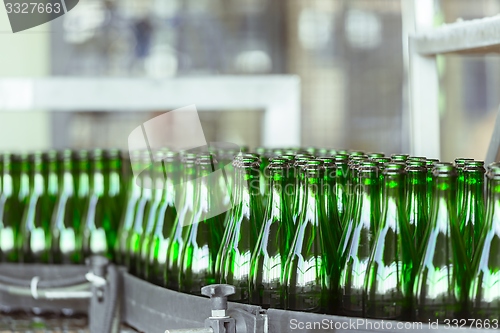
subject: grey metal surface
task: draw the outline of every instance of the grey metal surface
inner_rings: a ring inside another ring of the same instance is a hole
[[[31,265],[13,264],[1,263],[0,266],[0,274],[14,278],[23,279],[30,279],[36,276],[40,277],[40,280],[53,280],[73,277],[79,275],[85,275],[88,271],[88,267],[84,266],[59,266],[35,264]],[[89,299],[69,300],[51,300],[39,299],[37,300],[30,296],[22,297],[2,291],[0,293],[0,310],[11,311],[25,309],[40,308],[49,311],[59,311],[62,309],[70,309],[75,312],[80,313],[85,313],[88,311]]]
[[[151,333],[162,333],[169,329],[201,328],[205,326],[204,322],[211,314],[211,306],[210,299],[177,292],[153,285],[135,277],[125,272],[123,278],[123,283],[124,289],[122,307],[122,315],[124,322],[140,331]],[[255,306],[228,302],[228,314],[233,317],[238,318],[243,318],[247,313],[254,317],[260,313],[261,307]],[[237,332],[249,332],[249,327],[244,323],[237,327]]]
[[[473,333],[488,332],[500,332],[500,330],[490,330],[472,329],[467,326],[460,329],[448,328],[443,325],[439,325],[435,322],[426,323],[393,321],[387,320],[376,320],[350,317],[326,315],[271,309],[267,311],[269,327],[268,325],[269,333],[283,333],[287,332],[294,333],[313,333],[320,332],[324,333],[328,332],[341,333],[355,332],[366,333],[402,333],[419,332],[426,333],[465,332]]]

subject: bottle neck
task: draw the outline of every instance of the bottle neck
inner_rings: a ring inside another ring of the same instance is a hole
[[[53,195],[53,196],[58,194],[58,183],[57,166],[57,162],[55,161],[50,161],[49,164],[48,168],[47,181],[47,192],[49,195]]]
[[[322,191],[323,181],[319,173],[312,175],[305,175],[304,183],[305,189],[303,207],[301,214],[305,217],[305,221],[312,221],[316,225],[323,216],[323,212],[321,212],[321,203],[320,196]]]
[[[198,172],[198,178],[196,179],[196,183],[198,187],[196,193],[195,200],[198,205],[198,209],[201,213],[202,220],[203,216],[210,213],[212,209],[212,196],[210,195],[213,191],[215,187],[213,187],[213,179],[214,177],[210,177],[211,171],[206,169],[200,169]]]
[[[114,197],[119,195],[120,193],[120,188],[121,184],[120,177],[120,169],[121,161],[118,159],[112,159],[109,163],[109,176],[108,174],[109,180],[108,178],[109,185],[108,192],[109,196]]]
[[[464,178],[465,185],[464,200],[464,209],[468,209],[471,205],[475,205],[477,203],[484,203],[484,173],[480,172],[466,172]]]
[[[404,198],[404,194],[405,174],[401,173],[396,174],[385,174],[383,179],[383,183],[384,201],[382,209],[383,213],[383,223],[381,226],[382,228],[384,224],[391,224],[391,227],[395,229],[398,227],[396,225],[397,221],[396,216],[402,216],[405,208],[403,206]]]
[[[427,205],[426,200],[427,172],[428,171],[424,170],[420,172],[409,172],[407,177],[408,181],[408,203],[409,207],[417,205],[425,209]]]
[[[438,228],[442,230],[447,230],[450,219],[456,222],[457,212],[456,200],[457,180],[456,176],[439,176],[434,178],[434,193],[433,214],[431,219],[433,228]]]
[[[242,168],[241,172],[242,180],[243,185],[241,189],[241,215],[249,217],[252,214],[256,213],[255,209],[261,205],[262,201],[260,193],[260,189],[259,174],[257,170],[253,170],[248,168]]]
[[[95,161],[94,164],[92,176],[91,181],[91,188],[92,192],[96,195],[101,196],[105,194],[105,183],[102,165],[102,161],[98,160],[100,161]]]
[[[84,198],[88,197],[90,190],[90,183],[88,169],[88,162],[86,161],[81,161],[79,164],[78,173],[77,178],[78,176],[78,182],[77,180],[78,188],[78,197],[80,198]]]
[[[279,171],[275,171],[271,173],[270,184],[270,198],[269,196],[267,211],[271,212],[272,215],[276,216],[280,214],[282,210],[287,208],[286,197],[286,193],[288,182],[285,174],[282,169]]]
[[[69,169],[65,169],[63,173],[62,178],[62,182],[61,187],[63,192],[67,195],[73,195],[74,193],[74,182],[72,170]]]
[[[361,172],[359,175],[358,183],[355,189],[356,194],[352,197],[356,198],[356,209],[355,214],[356,221],[362,221],[363,223],[367,223],[371,221],[374,221],[376,216],[380,216],[380,204],[379,202],[380,198],[379,177],[378,172],[368,172],[370,173]],[[375,228],[375,225],[370,226]]]

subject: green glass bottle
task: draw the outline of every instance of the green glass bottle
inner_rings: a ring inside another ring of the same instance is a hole
[[[239,183],[240,187],[239,194],[241,201],[235,217],[231,220],[232,226],[224,231],[230,235],[222,237],[228,240],[226,248],[224,252],[218,252],[224,254],[220,261],[220,279],[221,283],[232,284],[236,289],[235,294],[229,297],[230,300],[245,303],[249,303],[249,278],[251,266],[251,257],[256,245],[262,222],[263,216],[262,201],[260,192],[259,177],[260,165],[259,161],[254,161],[248,162],[244,159],[238,166],[240,179]]]
[[[423,245],[426,241],[425,237],[428,226],[428,222],[427,193],[426,189],[427,183],[427,169],[424,162],[419,161],[406,166],[408,188],[406,208],[409,223],[410,233],[417,254],[417,258],[420,258],[423,250]]]
[[[325,313],[336,307],[335,302],[338,283],[338,272],[339,262],[335,251],[339,245],[335,243],[331,227],[326,219],[321,194],[323,186],[323,177],[322,161],[312,160],[304,167],[305,191],[303,205],[292,245],[285,266],[285,288],[286,292],[285,307],[290,310]]]
[[[325,216],[330,225],[335,244],[339,244],[342,236],[342,227],[339,216],[336,194],[336,189],[337,169],[333,158],[325,157],[321,157],[317,159],[322,161],[324,170],[323,188],[321,195],[323,201]]]
[[[470,161],[466,163],[463,169],[465,187],[464,188],[464,193],[462,209],[459,218],[461,233],[465,242],[466,255],[471,262],[478,246],[484,225],[484,213],[485,208],[484,193],[484,174],[485,176],[484,162],[480,161]]]
[[[19,163],[11,153],[3,152],[0,157],[0,220],[0,262],[17,262],[19,258],[19,251],[20,247],[19,240],[19,233],[22,215],[22,202],[18,201],[19,183],[19,170]]]
[[[379,158],[381,157],[385,157],[385,154],[383,153],[368,153],[367,156],[371,159]]]
[[[59,172],[58,167],[58,154],[56,150],[50,150],[42,155],[43,161],[43,176],[45,184],[46,194],[52,208],[55,206],[55,203],[59,194],[59,183],[58,176]]]
[[[305,181],[305,176],[303,168],[312,157],[308,156],[296,156],[296,159],[294,163],[294,173],[295,183],[293,193],[293,198],[292,217],[295,227],[298,223],[298,219],[301,214],[301,211],[304,206],[305,190],[306,186]]]
[[[82,262],[82,239],[80,234],[83,210],[81,210],[82,206],[77,199],[79,199],[75,190],[74,167],[74,163],[71,149],[62,152],[62,172],[59,183],[59,186],[61,190],[56,202],[51,222],[52,238],[52,262],[58,264],[77,264]]]
[[[457,172],[455,167],[449,164],[437,165],[433,171],[434,181],[434,202],[430,219],[430,224],[423,258],[416,274],[413,294],[415,305],[415,319],[420,321],[427,322],[431,320],[438,320],[444,323],[444,319],[464,318],[465,302],[467,295],[467,288],[469,269],[469,260],[466,256],[464,245],[461,235],[457,217],[456,200]]]
[[[216,283],[216,259],[222,239],[223,229],[223,219],[222,214],[216,215],[214,211],[220,199],[214,189],[218,189],[218,177],[210,176],[214,169],[214,159],[212,155],[206,154],[200,154],[196,161],[198,171],[197,188],[195,197],[196,209],[191,223],[188,227],[187,237],[185,243],[181,256],[181,268],[179,274],[178,280],[180,291],[196,295],[201,295],[201,287]]]
[[[161,200],[156,218],[156,224],[148,256],[148,268],[146,274],[149,281],[158,285],[164,284],[164,273],[166,268],[167,252],[170,243],[175,220],[177,216],[176,198],[177,194],[177,185],[180,181],[179,162],[179,157],[177,153],[173,152],[168,152],[163,161],[165,173],[166,174],[164,186],[163,196]]]
[[[227,256],[227,252],[229,248],[229,244],[231,241],[232,233],[236,218],[238,215],[241,208],[243,180],[242,174],[242,170],[239,166],[243,163],[243,160],[247,163],[257,162],[256,158],[252,156],[243,157],[240,153],[234,160],[232,164],[233,174],[234,179],[232,193],[233,193],[232,206],[225,216],[224,223],[224,231],[219,250],[216,259],[216,277],[217,281],[221,281],[224,267],[223,266],[223,259]]]
[[[128,183],[126,186],[127,190],[126,203],[124,206],[125,211],[122,214],[120,224],[117,235],[117,240],[115,246],[115,260],[118,265],[126,265],[128,256],[127,251],[128,249],[127,242],[133,226],[138,202],[141,196],[140,177],[136,180],[136,176],[130,175],[128,179]],[[131,152],[130,162],[133,170],[143,170],[143,165],[140,156],[140,151],[135,150]]]
[[[364,311],[364,315],[369,318],[399,320],[407,320],[411,318],[412,272],[416,257],[409,223],[407,218],[404,188],[406,174],[404,164],[394,163],[388,163],[384,170],[383,191],[385,192],[381,220],[376,236],[372,253],[366,271]]]
[[[472,280],[469,295],[469,303],[471,307],[470,318],[484,320],[480,323],[486,323],[493,325],[498,322],[500,310],[500,206],[500,165],[490,165],[487,172],[488,192],[487,198],[488,198],[485,222],[485,227],[482,234],[480,245],[474,258]]]
[[[373,249],[377,227],[380,220],[380,197],[379,182],[380,180],[378,167],[369,164],[374,162],[364,162],[358,169],[359,185],[357,188],[357,195],[358,199],[355,206],[353,206],[351,227],[344,230],[344,234],[339,249],[339,254],[341,258],[340,292],[341,302],[341,308],[339,312],[346,315],[359,316],[363,316],[363,300],[364,286],[368,262]]]
[[[148,151],[144,151],[141,156],[142,166],[141,170],[143,170],[138,177],[138,181],[141,188],[141,194],[136,206],[132,228],[129,230],[126,243],[126,255],[125,264],[131,274],[139,276],[141,273],[137,270],[140,259],[140,252],[142,240],[145,230],[147,221],[147,217],[153,203],[153,188],[154,186],[152,165],[149,164],[150,156]]]
[[[465,162],[469,161],[473,161],[473,159],[469,158],[457,158],[454,162],[455,166],[457,169],[457,208],[458,216],[460,216],[462,212],[462,208],[463,204],[465,188],[465,177],[464,172]]]
[[[284,273],[284,268],[287,258],[294,234],[294,227],[287,200],[285,189],[288,183],[289,164],[279,160],[275,160],[268,166],[267,170],[270,176],[270,194],[267,209],[266,208],[262,227],[259,232],[258,240],[251,258],[251,268],[249,280],[250,294],[250,303],[261,306],[264,308],[274,308],[283,309],[285,304]]]
[[[44,173],[48,174],[45,169],[48,165],[44,165],[42,152],[36,152],[31,157],[30,193],[28,203],[24,211],[22,222],[23,256],[23,262],[30,263],[49,263],[50,259],[51,240],[52,240],[50,228],[50,224],[54,205],[46,189],[47,182],[44,181]]]
[[[189,153],[182,155],[182,165],[183,181],[179,186],[181,199],[177,211],[178,213],[176,217],[170,238],[170,243],[167,252],[167,256],[164,275],[164,286],[172,290],[179,290],[179,278],[181,263],[181,257],[191,224],[193,225],[195,197],[195,187],[197,174],[195,166],[196,154]]]
[[[83,241],[82,249],[85,257],[98,254],[106,256],[110,259],[113,259],[113,250],[116,241],[117,225],[119,218],[117,212],[119,204],[116,200],[119,195],[119,177],[117,173],[118,165],[114,160],[112,164],[104,159],[104,152],[100,149],[94,149],[92,153],[92,161],[90,183],[90,195],[87,206],[83,216]]]
[[[432,206],[434,202],[433,198],[434,192],[434,181],[433,172],[434,166],[438,163],[440,163],[440,161],[436,159],[427,159],[426,161],[427,175],[426,188],[427,196],[427,213],[428,217],[430,217],[432,210]],[[424,245],[423,243],[422,246]]]
[[[166,170],[164,169],[164,165],[165,152],[159,151],[155,153],[155,162],[152,167],[153,171],[152,176],[154,184],[151,203],[144,215],[143,220],[144,229],[140,238],[139,247],[139,254],[135,270],[138,276],[144,279],[149,279],[148,255],[152,241],[157,221],[157,215],[165,192]]]
[[[78,199],[77,202],[78,208],[82,214],[83,218],[83,213],[87,207],[90,195],[90,176],[89,174],[90,170],[89,155],[87,150],[79,150],[76,154],[75,177],[75,192]]]
[[[339,218],[341,222],[343,228],[345,227],[346,215],[348,202],[348,198],[346,189],[348,178],[349,171],[348,168],[348,155],[343,155],[337,154],[335,157],[336,170],[337,170],[336,178],[336,182],[335,195],[337,199],[337,203]]]
[[[396,162],[400,162],[405,163],[408,159],[411,156],[408,154],[392,154],[391,157],[391,161]]]
[[[216,262],[216,270],[217,280],[221,281],[223,269],[223,261],[222,259],[227,257],[227,252],[229,248],[229,245],[232,240],[233,229],[235,225],[235,221],[241,213],[242,196],[243,196],[242,190],[245,186],[245,182],[243,172],[245,170],[240,167],[242,164],[261,163],[256,154],[238,154],[233,161],[232,166],[234,171],[233,176],[234,178],[232,194],[233,192],[232,206],[225,215],[224,226],[224,231]],[[269,159],[272,160],[277,159],[275,156]]]

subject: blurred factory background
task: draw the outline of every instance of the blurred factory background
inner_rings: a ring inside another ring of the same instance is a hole
[[[408,107],[403,52],[401,0],[127,0],[82,0],[74,10],[49,24],[13,35],[5,12],[0,10],[0,77],[36,77],[59,76],[86,77],[149,77],[157,79],[180,76],[295,74],[301,78],[302,93],[301,142],[303,146],[335,147],[392,153],[409,151]],[[484,159],[500,102],[500,58],[486,56],[439,56],[441,131],[442,160],[449,160],[462,156]],[[151,110],[147,112],[84,112],[72,113],[26,110],[26,112],[0,113],[0,149],[22,150],[44,148],[127,147],[123,135],[145,121],[167,110]],[[200,112],[204,132],[209,141],[227,141],[254,147],[261,145],[261,113],[248,111]],[[500,0],[436,0],[434,20],[437,24],[500,14]]]

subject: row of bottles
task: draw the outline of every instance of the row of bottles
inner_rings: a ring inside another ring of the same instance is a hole
[[[90,153],[84,150],[76,152],[68,150],[62,152],[52,151],[17,155],[5,152],[1,154],[0,169],[0,258],[8,262],[74,264],[83,263],[84,257],[93,254],[102,254],[111,258],[113,254],[111,245],[114,244],[121,213],[121,207],[124,197],[121,189],[122,161],[118,150],[105,151],[96,148]]]
[[[259,149],[252,153],[229,150],[176,152],[165,149],[155,152],[134,151],[125,159],[118,150],[68,151],[17,155],[1,154],[0,253],[4,262],[81,263],[86,256],[93,253],[106,255],[138,277],[173,290],[199,295],[202,286],[214,283],[228,283],[237,287],[231,301],[255,304],[263,307],[374,318],[423,321],[459,318],[497,318],[500,311],[500,195],[500,164],[491,164],[485,171],[483,162],[457,158],[454,164],[400,154],[387,157],[383,154],[321,149]]]

